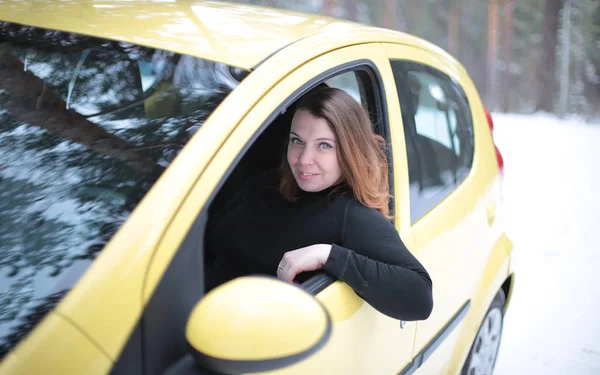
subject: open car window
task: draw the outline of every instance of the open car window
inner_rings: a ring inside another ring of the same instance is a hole
[[[0,22],[0,183],[0,358],[6,355],[60,300],[77,281],[162,173],[215,109],[249,72],[241,69],[197,58],[130,44]]]

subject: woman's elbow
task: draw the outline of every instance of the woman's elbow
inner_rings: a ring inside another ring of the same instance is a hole
[[[405,318],[399,318],[402,320],[409,321],[413,321],[426,320],[430,316],[433,309],[433,299],[431,287],[429,285],[414,296],[416,297],[412,299],[410,306],[407,306],[409,310]]]
[[[394,319],[406,321],[413,321],[426,320],[431,314],[433,307],[433,301],[431,292],[419,294],[418,298],[396,298],[398,299],[391,298],[385,303],[380,305],[374,304],[373,305],[378,311]],[[390,304],[389,301],[394,299],[395,303]]]
[[[422,275],[422,285],[420,293],[418,293],[419,299],[418,306],[419,304],[419,316],[417,320],[426,320],[430,316],[433,309],[433,302],[432,281],[428,274],[424,274],[426,275]]]
[[[433,309],[433,303],[432,282],[428,275],[427,277],[423,279],[423,285],[421,293],[419,294],[420,298],[420,317],[416,320],[426,320],[430,315]]]
[[[414,320],[425,320],[430,316],[433,309],[433,297],[431,291],[428,292],[430,293],[425,293],[420,304],[418,318]]]

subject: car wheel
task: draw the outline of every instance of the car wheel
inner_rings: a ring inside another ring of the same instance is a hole
[[[503,324],[505,297],[503,290],[500,290],[492,302],[483,320],[460,375],[491,375],[493,371],[499,349]]]

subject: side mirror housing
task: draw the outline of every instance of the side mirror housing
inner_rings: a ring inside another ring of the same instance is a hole
[[[186,329],[186,337],[193,357],[199,367],[223,374],[234,374],[269,371],[291,365],[308,357],[319,350],[328,340],[331,334],[331,320],[325,308],[312,296],[298,287],[273,278],[252,276],[237,278],[214,289],[204,296],[191,313]]]

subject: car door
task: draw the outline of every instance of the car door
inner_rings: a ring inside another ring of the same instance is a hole
[[[237,90],[273,82],[273,86],[265,92],[252,92],[252,98],[261,98],[249,110],[212,159],[196,183],[158,248],[155,259],[157,267],[152,267],[148,273],[149,285],[165,283],[159,266],[173,257],[170,240],[180,238],[182,229],[188,231],[187,239],[194,237],[196,241],[201,241],[207,211],[211,201],[237,163],[243,160],[243,154],[276,116],[286,109],[290,102],[315,85],[342,73],[355,69],[369,71],[373,81],[373,90],[383,90],[383,81],[390,78],[389,68],[386,76],[380,75],[378,66],[389,64],[380,44],[369,44],[339,49],[322,55],[279,77],[272,74],[280,64],[306,48],[299,43],[265,62],[241,83]],[[379,313],[357,296],[352,289],[342,282],[334,282],[316,293],[316,298],[326,307],[333,321],[333,330],[331,338],[323,348],[311,357],[295,365],[275,371],[279,374],[329,373],[334,374],[397,373],[409,364],[412,355],[416,325],[412,323],[406,324]],[[408,214],[407,208],[397,207],[395,224],[407,246],[411,248],[412,238],[407,220]],[[235,90],[211,120],[226,119],[225,113],[235,107],[239,111],[238,97],[248,106],[249,96],[235,96]],[[387,103],[382,91],[375,93],[380,99],[379,103],[383,121],[400,121],[397,111],[386,115]],[[401,132],[390,129],[389,138],[395,142],[396,137],[403,138]],[[396,186],[406,186],[405,176],[401,175],[394,180]],[[186,240],[181,246],[179,252],[186,246],[186,242],[193,244],[194,240]],[[400,194],[407,195],[409,191],[401,191]],[[186,283],[184,276],[179,282]]]
[[[403,128],[407,143],[409,186],[410,222],[415,238],[415,251],[433,280],[434,309],[430,317],[425,321],[417,323],[414,358],[414,364],[424,363],[417,373],[442,373],[446,362],[452,352],[465,317],[468,311],[477,273],[473,268],[480,257],[478,236],[473,230],[475,198],[470,183],[471,169],[473,158],[473,127],[466,97],[456,82],[461,79],[462,70],[448,58],[422,49],[403,45],[385,44],[384,48],[389,60],[402,112]]]

